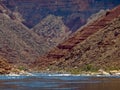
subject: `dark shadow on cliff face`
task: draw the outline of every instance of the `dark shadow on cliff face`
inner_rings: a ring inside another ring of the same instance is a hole
[[[120,4],[120,1],[118,0],[44,0],[46,1],[40,0],[4,0],[3,2],[10,10],[14,11],[18,11],[22,15],[25,20],[23,23],[28,27],[31,28],[35,26],[37,24],[44,18],[50,14],[52,14],[56,16],[61,16],[63,18],[64,24],[70,28],[70,30],[75,31],[81,26],[86,23],[88,18],[93,14],[97,12],[102,9],[110,9]],[[79,22],[79,24],[74,25],[75,21]]]

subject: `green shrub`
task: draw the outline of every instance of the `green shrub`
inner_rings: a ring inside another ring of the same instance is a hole
[[[79,69],[73,69],[69,72],[72,74],[80,74],[81,70]]]
[[[88,64],[84,66],[82,70],[83,71],[90,71],[95,72],[93,71],[98,71],[98,68],[90,64]]]
[[[23,66],[19,66],[18,69],[21,70],[25,70],[27,69]]]

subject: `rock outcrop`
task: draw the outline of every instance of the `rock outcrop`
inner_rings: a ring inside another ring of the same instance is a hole
[[[10,63],[19,64],[23,64],[21,63],[27,64],[32,63],[40,56],[46,53],[55,46],[59,43],[66,39],[67,37],[70,33],[67,27],[63,24],[62,20],[58,17],[53,16],[51,15],[49,16],[45,19],[39,24],[35,26],[34,30],[31,30],[25,26],[25,25],[21,23],[21,20],[16,18],[16,19],[11,18],[10,14],[11,12],[11,11],[2,5],[0,5],[1,8],[0,9],[2,11],[0,14],[0,55],[1,55],[7,59]],[[48,26],[49,24],[51,26]],[[8,12],[9,10],[9,13],[6,12]],[[5,12],[3,12],[4,10]],[[46,24],[47,26],[45,26]]]
[[[44,38],[45,42],[47,42],[48,46],[53,48],[54,47],[58,45],[60,43],[61,43],[68,38],[71,33],[72,32],[68,30],[70,29],[64,25],[64,22],[63,22],[61,17],[59,17],[52,15],[50,15],[45,18],[38,24],[32,29],[33,31],[43,38]]]
[[[9,16],[10,15],[3,12],[1,12],[0,15],[0,54],[4,57],[5,57],[9,60],[11,60],[9,62],[17,63],[15,62],[19,63],[19,61],[24,62],[32,62],[33,59],[34,61],[36,57],[40,55],[45,53],[48,49],[49,48],[46,43],[43,38],[42,38],[32,31],[31,31],[18,20],[16,19],[14,20]]]
[[[0,74],[9,74],[12,68],[12,65],[9,64],[6,59],[1,56],[0,57]]]
[[[43,67],[48,65],[48,67],[53,67],[52,69],[56,68],[54,67],[65,68],[81,68],[81,69],[85,67],[88,69],[96,67],[94,68],[98,69],[102,68],[107,69],[120,69],[120,59],[119,55],[120,43],[119,41],[120,37],[119,38],[120,34],[119,30],[120,28],[120,10],[119,12],[120,6],[119,6],[109,11],[103,16],[91,23],[81,29],[78,30],[73,36],[63,43],[58,45],[57,48],[56,48],[50,52],[49,53],[49,54],[44,57],[40,58],[38,61],[40,66]],[[45,61],[43,62],[40,61]],[[46,62],[48,63],[45,63]]]
[[[43,38],[39,36],[35,33],[34,32],[29,30],[29,29],[19,22],[18,21],[14,21],[5,15],[1,14],[0,15],[0,22],[1,20],[0,29],[1,27],[0,32],[1,30],[0,35],[0,47],[2,52],[7,54],[7,57],[9,54],[9,59],[12,55],[14,58],[17,57],[22,60],[24,61],[25,57],[29,57],[28,61],[35,57],[45,53],[49,48],[47,45],[47,41],[46,43]],[[18,57],[18,53],[19,54],[21,55]]]
[[[0,13],[2,13],[7,16],[9,16],[9,18],[13,19],[11,20],[16,20],[20,22],[23,22],[24,20],[22,17],[22,16],[19,12],[15,11],[13,12],[6,7],[2,2],[1,0],[0,2]]]

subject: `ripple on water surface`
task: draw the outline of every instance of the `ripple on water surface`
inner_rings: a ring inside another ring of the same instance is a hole
[[[0,90],[120,90],[120,77],[116,76],[98,76],[100,77],[94,76],[78,76],[66,74],[62,75],[64,74],[46,74],[36,73],[38,74],[34,74],[31,76],[23,76],[25,75],[21,76],[0,76]]]

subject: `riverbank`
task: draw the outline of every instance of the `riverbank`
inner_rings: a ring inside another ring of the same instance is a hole
[[[47,73],[43,72],[38,72],[34,73],[30,72],[32,73],[28,72],[24,72],[26,73],[14,74],[16,73],[5,74],[5,76],[36,76],[40,74],[40,75],[45,76],[100,76],[98,77],[102,76],[106,76],[104,77],[109,76],[107,77],[112,76],[120,76],[120,73],[116,73],[118,72],[114,73],[116,72],[112,73],[113,74],[109,73],[105,72],[105,73],[91,72],[85,72],[80,74],[76,74],[64,73],[57,73],[53,72],[55,73],[50,72],[52,73],[45,72]]]
[[[73,76],[71,75],[78,76],[120,76],[120,70],[112,70],[106,71],[101,69],[99,70],[94,72],[90,71],[83,71],[75,73],[67,71],[62,70],[60,71],[54,71],[46,70],[36,71],[32,72],[34,71],[30,71],[30,73],[41,73],[46,74],[53,75],[53,74],[61,76],[63,75],[64,76]]]
[[[62,76],[62,75],[65,76],[65,75],[68,76],[72,75],[81,76],[120,76],[120,70],[112,70],[106,71],[102,69],[100,69],[97,71],[81,71],[75,70],[77,71],[73,70],[75,71],[71,70],[73,71],[61,70],[49,70],[49,69],[37,71],[38,70],[26,70],[28,71],[16,69],[12,68],[10,72],[9,70],[9,73],[5,74],[7,73],[3,74],[0,75],[16,76],[24,75],[27,76],[31,76],[35,73],[49,74],[50,75],[54,74]]]

